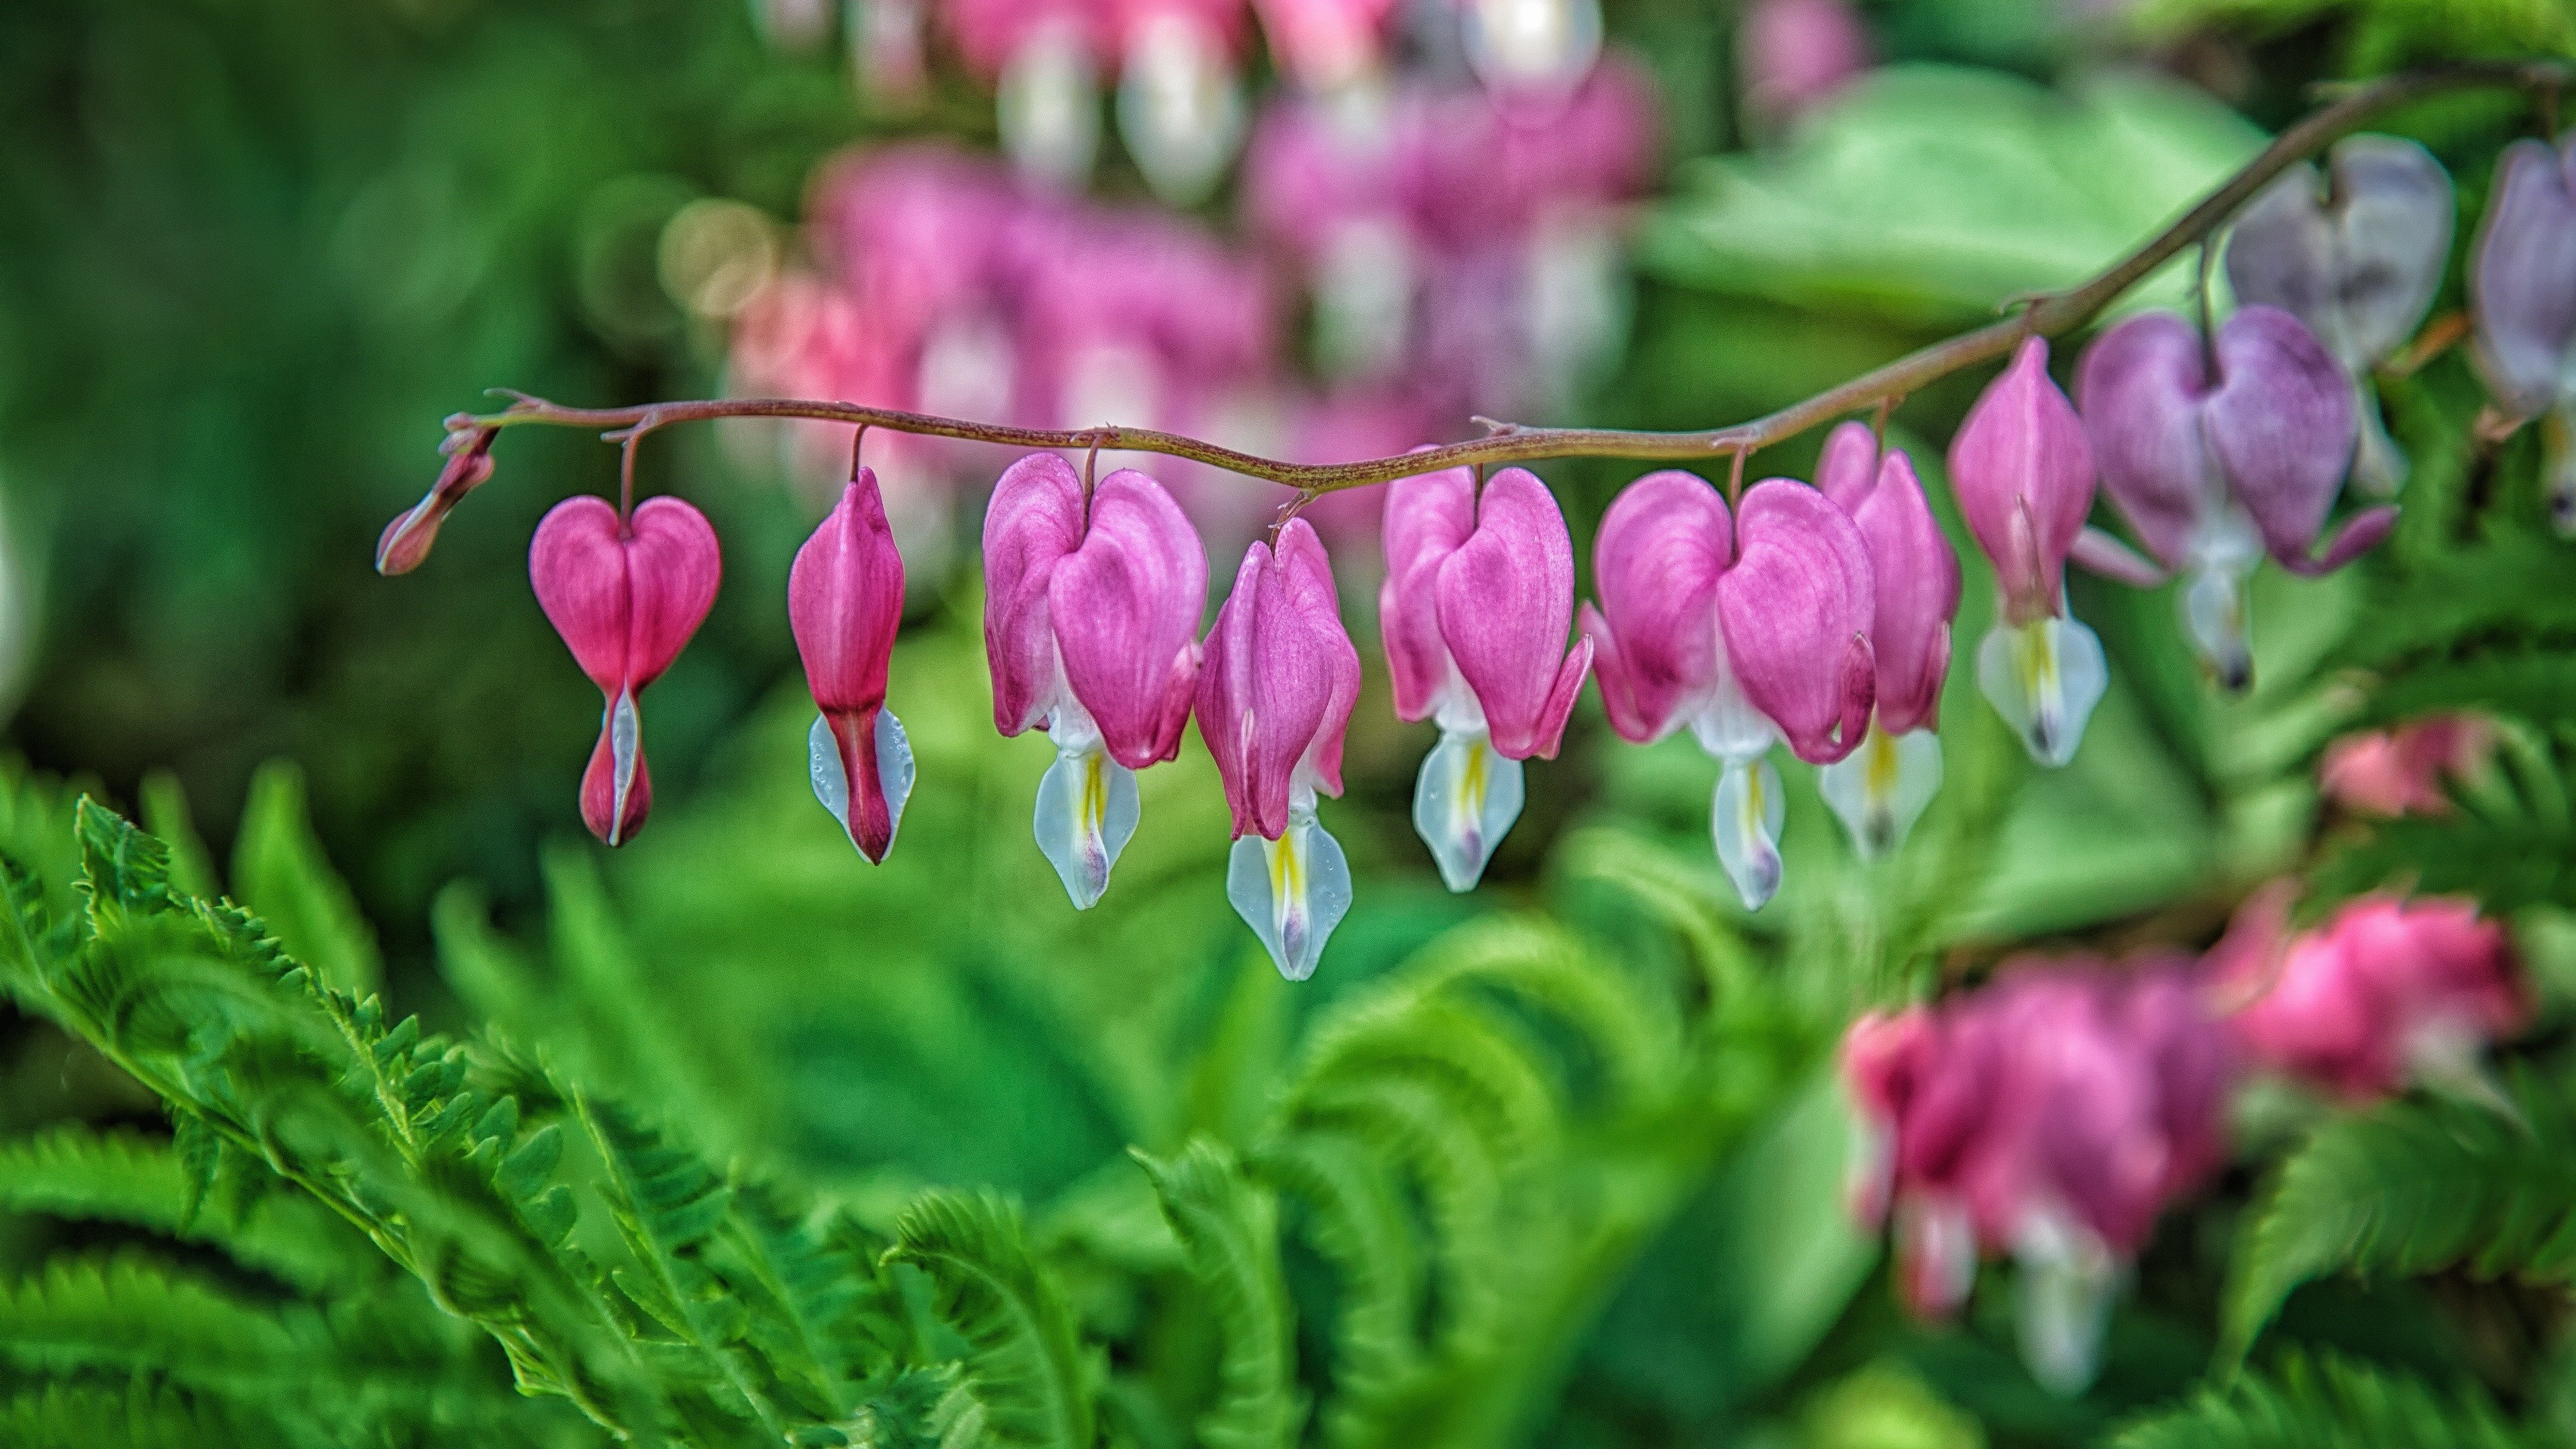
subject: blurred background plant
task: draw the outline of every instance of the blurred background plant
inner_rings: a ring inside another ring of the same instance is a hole
[[[1706,426],[1776,407],[2099,266],[2228,174],[2327,82],[2458,55],[2576,55],[2576,23],[2554,2],[1503,0],[1110,7],[801,0],[30,1],[0,17],[0,663],[15,710],[0,851],[14,864],[0,1023],[0,1441],[595,1443],[599,1424],[702,1442],[1770,1443],[1826,1446],[2222,1442],[2550,1442],[2576,1432],[2568,1317],[2571,748],[2576,645],[2534,432],[2493,440],[2465,357],[2430,348],[2378,386],[2413,473],[2391,544],[2332,579],[2254,578],[2255,690],[2210,693],[2161,596],[2076,580],[2114,680],[2072,767],[2036,773],[1963,677],[1950,682],[1946,788],[1893,862],[1856,864],[1803,771],[1791,780],[1788,886],[1758,917],[1733,907],[1704,834],[1713,764],[1684,743],[1621,747],[1588,702],[1476,896],[1447,895],[1410,833],[1407,784],[1429,732],[1395,725],[1370,628],[1376,505],[1364,492],[1319,506],[1369,673],[1336,822],[1363,889],[1314,982],[1282,984],[1222,906],[1225,809],[1203,753],[1144,776],[1146,823],[1103,905],[1077,917],[1023,833],[1045,745],[992,735],[970,556],[992,452],[871,436],[914,583],[895,687],[922,779],[890,863],[870,871],[805,793],[805,696],[777,600],[849,454],[846,428],[759,424],[656,436],[642,475],[716,518],[728,575],[709,625],[656,690],[654,826],[611,857],[571,809],[594,705],[520,580],[531,526],[558,496],[611,487],[612,451],[527,429],[430,566],[396,586],[367,568],[376,529],[421,490],[438,419],[496,383],[583,403],[779,391],[1053,426],[1143,422],[1319,462],[1473,434],[1471,418]],[[2353,1007],[2392,1058],[2328,1051],[2285,995],[2244,1031],[2231,1146],[2127,1240],[2094,1374],[2026,1368],[2001,1243],[1947,1328],[1909,1318],[1878,1242],[1842,1212],[1844,1159],[1870,1138],[1834,1089],[1834,1045],[1855,1015],[1944,991],[1977,1002],[2003,958],[2200,953],[2262,882],[2301,879],[2297,918],[2245,916],[2216,961]],[[2537,124],[2522,98],[2466,94],[2390,118],[2450,167],[2469,236],[2499,147]],[[2388,944],[2382,889],[2469,896],[2514,946]],[[1154,462],[1225,561],[1268,514],[1267,487]],[[1911,397],[1892,420],[1960,540],[1936,460],[1981,377]],[[1550,466],[1581,542],[1633,464]],[[98,810],[73,820],[72,789],[123,804],[170,844],[167,860]],[[1994,617],[1990,578],[1971,570],[1961,637]],[[2464,1000],[2439,1042],[2382,1039]],[[1757,460],[1757,473],[1810,473],[1806,443]],[[2126,305],[2187,300],[2184,265]],[[2463,306],[2458,247],[2434,314]]]

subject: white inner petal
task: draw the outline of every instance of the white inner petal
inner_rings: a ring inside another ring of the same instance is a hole
[[[1445,884],[1454,892],[1472,891],[1500,841],[1518,817],[1524,802],[1523,765],[1496,753],[1484,731],[1454,732],[1444,728],[1438,746],[1426,757],[1418,776],[1412,814],[1416,830],[1433,854]]]
[[[1819,769],[1819,791],[1844,825],[1861,860],[1877,860],[1898,849],[1937,792],[1943,779],[1942,754],[1937,735],[1926,729],[1891,736],[1873,719],[1861,746],[1844,759]]]
[[[631,689],[622,689],[610,710],[607,721],[611,740],[614,785],[609,844],[613,847],[619,843],[628,802],[640,759],[640,717]]]
[[[1135,773],[1109,757],[1098,745],[1096,733],[1087,747],[1060,752],[1039,784],[1033,824],[1034,835],[1077,909],[1089,909],[1101,898],[1116,860],[1135,833],[1140,817],[1140,799]]]
[[[1785,821],[1785,805],[1779,773],[1767,759],[1728,759],[1716,789],[1712,809],[1712,831],[1719,860],[1747,910],[1759,910],[1777,891],[1783,874],[1777,843]]]
[[[2026,626],[1994,625],[1979,644],[1977,677],[1981,692],[2021,738],[2033,759],[2044,766],[2061,767],[2072,759],[2091,714],[2108,686],[2107,665],[2097,635],[2071,616],[2044,618]]]
[[[1347,861],[1337,841],[1323,829],[1310,809],[1292,809],[1288,825],[1277,842],[1249,835],[1235,841],[1229,860],[1228,899],[1263,943],[1283,977],[1293,982],[1311,978],[1329,937],[1351,907],[1351,888]]]

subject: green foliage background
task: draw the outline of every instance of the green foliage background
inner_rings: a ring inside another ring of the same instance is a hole
[[[1685,742],[1632,750],[1586,713],[1480,893],[1441,892],[1404,816],[1421,733],[1394,725],[1375,675],[1352,733],[1350,798],[1327,810],[1363,889],[1316,981],[1282,984],[1222,901],[1222,798],[1198,752],[1143,776],[1145,825],[1101,908],[1075,916],[1024,834],[1045,746],[992,735],[971,581],[924,605],[899,650],[893,691],[922,770],[894,859],[868,871],[806,793],[802,692],[777,606],[803,505],[698,434],[648,449],[646,486],[684,489],[717,519],[729,573],[714,619],[655,693],[653,828],[614,856],[580,836],[570,803],[597,707],[521,584],[527,529],[556,496],[605,486],[612,455],[577,436],[516,436],[427,569],[396,585],[367,569],[374,532],[427,483],[438,418],[500,382],[574,401],[705,394],[720,350],[663,297],[652,253],[663,220],[695,196],[735,197],[787,217],[816,158],[889,125],[856,103],[833,55],[776,52],[739,5],[698,0],[27,0],[0,18],[0,483],[21,695],[0,803],[0,1444],[599,1444],[1422,1445],[2541,1444],[2576,1435],[2565,1284],[2576,1255],[2576,1075],[2567,1059],[2576,629],[2536,491],[2537,440],[2477,441],[2478,386],[2455,352],[2385,390],[2418,471],[2393,543],[2330,581],[2259,580],[2256,692],[2212,697],[2175,639],[2172,599],[2078,581],[2074,605],[2111,647],[2115,682],[2072,769],[2036,775],[1961,677],[1944,703],[1948,785],[1898,861],[1858,867],[1802,776],[1793,782],[1787,890],[1757,919],[1727,903],[1703,833],[1713,767]],[[2158,0],[2113,27],[2006,0],[1910,0],[1869,10],[1896,67],[1776,149],[1745,151],[1732,120],[1728,6],[1641,0],[1611,8],[1667,96],[1669,192],[1640,223],[1637,335],[1588,411],[1605,424],[1700,425],[1772,407],[2098,265],[2236,165],[2323,80],[2453,54],[2570,52],[2567,12],[2546,0]],[[1829,1050],[1854,1010],[1976,976],[2015,948],[2205,943],[2254,881],[2303,872],[2314,905],[2393,881],[2473,894],[2517,927],[2546,1008],[2504,1072],[2512,1112],[2430,1096],[2350,1115],[2287,1099],[2257,1103],[2221,1189],[2167,1218],[2116,1313],[2101,1382],[2061,1401],[2019,1368],[1998,1282],[1950,1332],[1910,1325],[1838,1206],[1845,1134]],[[2462,705],[2503,718],[2501,763],[2447,817],[2370,828],[2320,811],[2312,766],[2336,730]],[[2488,96],[2396,117],[2454,167],[2467,235],[2495,149],[2533,118]],[[1980,378],[1910,398],[1895,424],[1938,488],[1940,446]],[[1580,535],[1633,468],[1556,469]],[[973,133],[985,108],[961,89],[905,125]],[[2143,50],[2225,95],[2099,62]],[[1993,613],[1974,567],[1960,638]]]

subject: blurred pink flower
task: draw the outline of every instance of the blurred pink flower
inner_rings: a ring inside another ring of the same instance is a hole
[[[1255,0],[1273,54],[1281,68],[1309,91],[1331,91],[1359,80],[1377,68],[1386,18],[1394,8],[1394,0]]]
[[[2477,773],[2490,755],[2494,740],[2493,724],[2473,715],[2451,713],[2432,716],[2382,731],[2366,731],[2345,736],[2328,747],[2320,769],[2320,787],[2327,798],[2353,812],[2391,817],[2445,813],[2451,806],[2445,784]]]
[[[1757,121],[1775,127],[1807,111],[1836,92],[1871,64],[1869,33],[1849,0],[1757,0],[1743,11],[1736,50],[1747,112]]]
[[[2251,897],[2210,959],[2217,986],[2227,998],[2245,1003],[2232,1016],[2233,1031],[2255,1062],[2356,1102],[2372,1100],[2400,1090],[2410,1079],[2462,1079],[2473,1073],[2476,1055],[2490,1042],[2520,1030],[2532,1008],[2503,926],[2480,918],[2473,900],[2369,895],[2347,903],[2320,929],[2292,935],[2286,926],[2293,889],[2285,883]]]

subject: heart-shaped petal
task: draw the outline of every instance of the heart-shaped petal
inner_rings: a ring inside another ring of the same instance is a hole
[[[2571,352],[2576,352],[2576,186],[2567,155],[2541,142],[2525,138],[2505,148],[2473,252],[2469,281],[2476,324],[2474,357],[2501,407],[2518,417],[2538,417],[2570,392]]]
[[[1712,689],[1717,679],[1717,634],[1713,625],[1718,581],[1733,559],[1733,531],[1724,500],[1705,480],[1686,472],[1668,469],[1639,478],[1613,500],[1595,540],[1595,585],[1601,603],[1583,609],[1583,631],[1594,647],[1594,666],[1612,727],[1624,738],[1642,743],[1667,734],[1681,722],[1684,703]]]
[[[1139,471],[1119,470],[1100,482],[1092,500],[1088,527],[1075,551],[1055,562],[1047,581],[1048,608],[1068,688],[1096,723],[1110,756],[1129,769],[1144,768],[1177,749],[1179,723],[1194,692],[1195,639],[1207,592],[1205,548],[1185,515],[1160,484]]]
[[[1411,722],[1431,717],[1455,679],[1454,667],[1439,625],[1437,583],[1441,567],[1477,527],[1477,504],[1473,471],[1459,468],[1395,480],[1386,487],[1382,535],[1387,571],[1380,593],[1380,622],[1398,717]]]
[[[1068,461],[1054,453],[1032,453],[1012,464],[997,482],[985,518],[982,546],[986,583],[984,634],[993,687],[996,728],[1009,737],[1040,724],[1058,703],[1063,686],[1050,610],[1048,582],[1058,561],[1078,547],[1083,539],[1084,512],[1080,479]]]
[[[1840,759],[1859,745],[1874,701],[1876,675],[1867,636],[1875,614],[1875,591],[1867,546],[1856,524],[1819,492],[1790,480],[1775,478],[1748,490],[1739,511],[1739,558],[1716,582],[1717,614],[1729,665],[1747,701],[1775,724],[1799,758],[1818,764]]]
[[[1574,571],[1570,532],[1551,492],[1529,471],[1511,467],[1491,477],[1477,502],[1474,533],[1439,565],[1436,582],[1438,625],[1457,668],[1482,707],[1495,750],[1510,760],[1554,756],[1580,680],[1562,679],[1568,629],[1572,621]]]
[[[2011,364],[1982,394],[1954,436],[1947,458],[1953,491],[1972,534],[1994,564],[2005,593],[2005,614],[2014,624],[2056,613],[2061,606],[2063,563],[2090,510],[2095,476],[2092,452],[2076,410],[2047,373],[2047,342],[2034,336],[2022,342]]]

